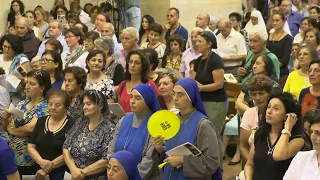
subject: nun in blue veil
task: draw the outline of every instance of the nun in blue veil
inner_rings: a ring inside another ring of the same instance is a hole
[[[128,151],[132,153],[135,157],[139,163],[138,168],[140,174],[143,179],[148,180],[156,180],[160,179],[160,171],[157,167],[157,165],[153,158],[154,147],[152,145],[152,138],[148,132],[147,128],[147,124],[150,117],[156,111],[160,110],[160,106],[155,92],[153,88],[149,85],[145,84],[140,84],[131,90],[130,95],[130,105],[132,112],[123,117],[117,124],[114,132],[113,139],[110,144],[110,148],[108,150],[108,156],[109,158],[115,153],[119,151]]]
[[[173,90],[174,92],[174,105],[180,111],[179,116],[181,123],[179,132],[172,138],[166,141],[166,147],[165,151],[168,151],[184,143],[188,142],[196,146],[202,153],[198,156],[167,156],[163,161],[168,163],[164,167],[164,180],[191,180],[195,179],[208,180],[222,180],[219,161],[219,154],[217,138],[215,130],[212,124],[208,119],[205,110],[196,81],[190,78],[185,78],[178,81],[175,85]],[[156,137],[152,143],[159,153],[159,147],[156,146]]]

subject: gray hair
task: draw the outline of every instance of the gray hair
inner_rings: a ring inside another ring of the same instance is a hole
[[[114,25],[111,23],[107,22],[105,23],[111,26],[111,29],[114,34],[115,32]]]
[[[26,17],[21,17],[17,18],[15,22],[19,21],[20,19],[23,20],[24,20],[25,24],[28,29],[31,29],[29,21]]]
[[[124,29],[123,28],[122,33],[126,33],[130,34],[130,36],[134,38],[138,41],[139,41],[139,33],[137,29],[133,27],[128,27]]]
[[[94,42],[95,45],[99,45],[100,46],[104,49],[109,49],[108,55],[109,53],[109,55],[113,55],[114,51],[114,43],[112,38],[108,36],[104,36],[106,37],[101,37],[97,38]]]
[[[191,34],[193,31],[197,31],[199,34],[199,32],[203,32],[204,30],[202,28],[196,27],[192,29]]]
[[[58,28],[61,30],[63,30],[63,24],[59,21],[55,19],[52,20],[48,23],[50,24],[54,22],[57,22],[58,24]]]
[[[249,33],[249,37],[253,36],[258,35],[261,40],[263,41],[267,41],[268,39],[268,35],[266,31],[261,29],[258,29]]]

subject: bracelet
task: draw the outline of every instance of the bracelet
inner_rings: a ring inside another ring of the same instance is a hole
[[[285,129],[284,128],[281,132],[281,134],[288,134],[289,136],[290,138],[291,136],[291,132],[289,130]]]

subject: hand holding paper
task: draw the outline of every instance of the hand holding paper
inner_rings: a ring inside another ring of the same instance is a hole
[[[12,116],[16,117],[20,119],[23,119],[24,117],[24,112],[15,107],[12,103],[11,103],[9,107],[9,111],[12,115]]]
[[[17,88],[21,81],[22,78],[23,80],[23,77],[19,71],[18,72],[18,68],[14,70],[7,76],[6,81],[10,83],[14,88]]]

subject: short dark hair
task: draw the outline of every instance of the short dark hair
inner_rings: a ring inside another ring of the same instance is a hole
[[[89,12],[86,11],[86,7],[88,6],[92,6],[93,8],[93,4],[91,3],[86,3],[84,6],[83,11],[84,9],[84,13],[85,11],[88,15]]]
[[[270,96],[273,88],[272,80],[267,76],[262,74],[256,74],[258,75],[254,75],[248,82],[248,86],[249,92],[256,91],[266,91]]]
[[[62,78],[62,60],[60,55],[61,54],[56,51],[50,50],[49,51],[45,51],[42,55],[43,58],[43,56],[48,54],[49,55],[53,58],[54,62],[54,63],[58,63],[59,64],[57,68],[55,70],[55,76],[54,74],[56,81],[60,81]]]
[[[85,36],[85,40],[90,40],[94,43],[95,40],[100,37],[99,33],[95,31],[90,31],[86,33]]]
[[[148,58],[150,62],[150,65],[152,65],[151,70],[153,71],[158,67],[159,63],[158,55],[156,51],[154,49],[150,48],[145,48],[147,49],[143,49],[144,54],[145,53]]]
[[[111,23],[111,21],[110,17],[106,14],[102,12],[99,12],[97,15],[97,16],[100,15],[104,16],[105,20],[105,22],[107,22]]]
[[[96,9],[98,12],[99,13],[101,11],[99,6],[93,6],[90,11],[89,14],[90,18],[91,16],[91,15]]]
[[[24,3],[20,0],[12,0],[10,8],[10,13],[13,15],[15,15],[15,13],[12,7],[12,4],[16,2],[17,3],[19,4],[20,8],[20,13],[23,14],[24,14],[25,8]]]
[[[83,44],[84,39],[84,35],[82,31],[78,28],[76,27],[72,27],[74,28],[67,29],[65,33],[66,36],[67,33],[71,33],[75,36],[81,37],[80,38],[78,42],[79,44]]]
[[[301,19],[301,23],[306,20],[309,20],[309,17],[304,17]]]
[[[320,59],[314,59],[316,60],[312,60],[309,65],[309,69],[310,68],[312,64],[319,64],[320,66]]]
[[[43,97],[46,97],[46,93],[51,89],[51,83],[50,76],[48,72],[44,70],[31,70],[31,71],[27,73],[27,77],[32,77],[36,79],[39,85],[40,86],[44,88],[43,93]]]
[[[80,3],[78,2],[73,1],[70,5],[70,10],[74,9],[75,7],[77,10],[81,9]]]
[[[69,95],[64,91],[60,89],[51,89],[47,92],[46,97],[46,98],[49,104],[49,99],[54,95],[56,95],[60,97],[63,101],[63,104],[66,109],[68,109],[71,103],[71,99]]]
[[[90,51],[86,59],[86,68],[88,69],[88,73],[90,73],[90,69],[89,68],[88,63],[91,59],[92,58],[97,55],[99,54],[103,56],[103,66],[101,71],[105,71],[104,70],[106,63],[106,62],[105,58],[106,60],[106,55],[104,51],[100,50],[94,50]]]
[[[105,95],[100,91],[94,90],[86,90],[86,92],[85,90],[81,96],[81,102],[82,104],[85,97],[86,97],[92,102],[96,105],[98,105],[99,100],[97,96],[96,97],[95,93],[99,93],[99,97],[100,96],[105,100],[102,103],[101,114],[109,114],[109,109],[108,104],[106,100],[107,99]],[[95,91],[93,94],[92,91]]]
[[[150,31],[154,31],[158,33],[160,34],[158,35],[161,35],[163,31],[163,29],[162,25],[161,25],[157,23],[153,23],[149,25],[148,29],[149,33]]]
[[[303,122],[309,122],[311,125],[311,123],[313,124],[320,123],[320,110],[318,109],[312,109],[310,110],[304,114],[303,118]],[[316,118],[314,117],[317,116]],[[317,121],[319,122],[316,122]]]
[[[45,42],[45,45],[48,45],[46,44],[53,46],[55,51],[57,51],[60,55],[63,51],[63,47],[62,44],[58,40],[54,38],[51,38]]]
[[[162,68],[166,68],[165,67],[167,63],[167,56],[170,55],[171,52],[170,43],[175,41],[179,43],[180,49],[183,53],[185,46],[185,41],[182,36],[181,36],[177,34],[174,34],[170,36],[166,43],[166,47],[164,55],[162,59],[161,66]]]
[[[84,23],[80,22],[75,24],[80,24],[82,27],[82,31],[85,35],[88,31],[88,28]]]
[[[278,15],[279,15],[283,21],[286,21],[287,19],[285,15],[283,14],[285,13],[280,12],[276,12],[271,16]]]
[[[297,54],[299,54],[299,52],[303,49],[308,49],[309,52],[312,59],[313,60],[317,59],[318,57],[318,51],[313,47],[309,45],[303,45],[299,47],[297,51]]]
[[[314,9],[315,9],[318,14],[320,14],[320,8],[318,6],[314,6],[310,8],[309,11],[309,12]]]
[[[72,73],[76,80],[78,85],[80,85],[82,91],[85,87],[87,82],[87,75],[84,69],[77,66],[72,66],[74,67],[69,67],[65,68],[63,72],[63,76],[64,76],[68,73]]]
[[[80,23],[81,22],[79,18],[79,16],[78,16],[74,13],[69,13],[66,18],[66,19],[69,23],[70,20],[73,20],[77,22],[75,23]]]
[[[22,40],[17,36],[16,35],[8,34],[4,36],[3,36],[1,40],[1,46],[0,48],[3,52],[3,47],[2,47],[4,42],[7,41],[12,47],[13,52],[14,50],[15,55],[20,54],[24,52],[24,48]]]
[[[241,17],[240,13],[236,12],[232,12],[229,16],[229,20],[231,17],[235,17],[238,22],[241,22],[242,20],[242,15]]]
[[[148,81],[148,77],[150,69],[150,63],[147,57],[143,51],[141,50],[131,50],[126,57],[126,65],[125,80],[131,80],[131,75],[129,71],[129,65],[130,57],[133,55],[138,55],[140,57],[141,61],[141,82],[146,83]]]
[[[112,5],[108,2],[104,2],[100,4],[100,8],[102,12],[108,12],[112,10],[113,9]]]
[[[180,15],[180,13],[178,9],[174,7],[171,7],[171,9],[170,7],[168,11],[174,10],[176,13],[177,17],[181,16]]]

